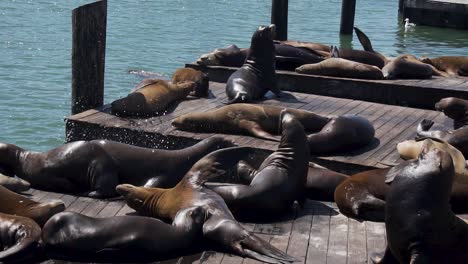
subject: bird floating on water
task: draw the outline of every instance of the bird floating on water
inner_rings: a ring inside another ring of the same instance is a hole
[[[406,18],[405,21],[405,28],[409,28],[414,27],[417,25],[413,23],[411,23],[409,22],[409,18]]]

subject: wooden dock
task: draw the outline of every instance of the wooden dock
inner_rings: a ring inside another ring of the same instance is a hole
[[[423,80],[418,79],[396,80],[368,80],[299,74],[291,71],[277,71],[277,82],[278,86],[281,90],[336,97],[361,100],[386,104],[414,107],[428,109],[434,109],[434,104],[441,99],[447,97],[456,97],[464,99],[468,99],[468,78],[464,77],[456,78],[449,78],[435,77]],[[185,64],[188,67],[203,71],[208,74],[210,80],[218,82],[226,82],[231,74],[239,68],[234,67],[216,66],[201,66],[195,63]]]
[[[441,112],[398,106],[387,105],[357,100],[347,99],[290,92],[291,97],[277,98],[270,96],[261,103],[312,111],[321,115],[333,115],[356,114],[369,119],[373,124],[376,130],[375,138],[372,144],[356,151],[329,156],[321,156],[313,157],[312,161],[339,171],[352,172],[373,168],[386,167],[386,164],[393,163],[399,159],[395,149],[396,144],[401,141],[414,138],[418,124],[423,118],[435,120],[436,126],[451,126],[451,120],[445,117]],[[145,119],[127,118],[122,118],[111,114],[109,105],[96,109],[86,111],[68,118],[66,124],[67,141],[99,139],[109,139],[136,145],[166,149],[172,149],[184,147],[193,144],[198,141],[216,135],[209,133],[194,133],[179,131],[171,126],[171,121],[178,116],[189,113],[209,111],[223,106],[226,99],[224,88],[225,84],[210,82],[210,88],[212,93],[211,98],[184,101],[173,107],[164,115]],[[248,136],[230,135],[222,135],[227,139],[231,140],[240,146],[249,146],[270,151],[274,151],[277,147],[277,143]]]
[[[414,23],[423,25],[441,27],[445,27],[463,29],[468,29],[468,1],[466,0],[399,0],[404,2],[401,3],[403,16],[409,18]]]

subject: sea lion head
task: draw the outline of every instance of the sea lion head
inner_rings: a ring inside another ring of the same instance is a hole
[[[24,180],[17,177],[12,177],[6,176],[0,173],[0,185],[14,192],[22,192],[26,191],[30,189],[30,183]]]
[[[116,192],[123,196],[127,203],[127,205],[133,209],[138,212],[143,208],[144,204],[148,197],[150,197],[153,193],[149,194],[149,188],[146,188],[134,186],[130,184],[121,184],[116,187]],[[156,188],[150,188],[153,189],[158,189]]]
[[[16,156],[17,156],[15,152],[20,151],[21,149],[14,145],[4,143],[0,143],[0,173],[5,175],[6,176],[13,176],[15,175],[14,166],[17,162],[16,160]]]
[[[283,134],[282,135],[282,139],[287,137],[287,138],[297,140],[303,139],[304,141],[306,140],[306,136],[304,131],[304,127],[302,125],[296,118],[293,113],[289,112],[286,108],[280,112],[279,133]]]
[[[457,120],[463,119],[465,116],[468,109],[467,105],[468,105],[466,101],[465,100],[453,97],[447,97],[449,98],[444,98],[435,104],[435,108],[436,110],[441,111],[447,116],[452,119]]]
[[[429,57],[422,57],[418,60],[424,63],[429,64],[434,66],[433,62],[432,61]]]
[[[274,47],[273,40],[275,36],[276,32],[276,25],[272,24],[268,26],[261,26],[256,30],[252,36],[250,49],[251,53],[255,54],[260,53],[264,53],[265,51],[269,52],[271,50],[275,51],[274,50]],[[272,54],[274,58],[274,52]]]
[[[197,64],[201,65],[210,66],[241,66],[245,60],[245,56],[242,53],[241,49],[237,46],[232,44],[224,48],[219,48],[210,53],[204,54],[197,60]]]

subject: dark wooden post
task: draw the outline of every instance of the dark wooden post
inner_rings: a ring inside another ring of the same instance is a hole
[[[72,37],[73,41],[72,48],[72,101],[71,110],[72,114],[79,113],[92,108],[98,107],[103,105],[104,89],[104,81],[105,59],[106,35],[107,7],[107,0],[102,0],[76,8],[72,12]]]
[[[399,0],[399,13],[402,13],[404,8],[404,2],[406,1],[402,0]]]
[[[276,25],[276,35],[275,39],[278,40],[287,40],[288,15],[288,0],[272,0],[272,2],[271,23]]]
[[[340,33],[343,34],[352,34],[354,25],[355,9],[356,4],[356,0],[342,0],[341,20]]]

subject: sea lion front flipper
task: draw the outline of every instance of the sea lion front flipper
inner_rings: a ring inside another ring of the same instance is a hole
[[[269,133],[265,131],[255,122],[254,121],[250,121],[242,120],[239,124],[240,127],[246,130],[251,134],[256,137],[260,138],[274,141],[279,142],[279,139]]]
[[[187,182],[192,185],[202,185],[209,180],[220,176],[224,174],[230,168],[236,165],[240,160],[244,159],[248,154],[252,152],[252,148],[248,147],[232,147],[215,151],[205,156],[196,163],[191,168],[184,177],[179,184],[186,184]]]
[[[271,245],[267,242],[244,229],[239,223],[231,220],[221,220],[215,216],[211,216],[205,223],[203,227],[204,236],[212,240],[217,242],[226,248],[231,250],[243,257],[248,257],[269,263],[291,263],[297,261],[297,260]]]
[[[371,41],[370,40],[366,34],[361,31],[361,30],[356,27],[354,27],[354,30],[359,40],[365,51],[374,52]]]

